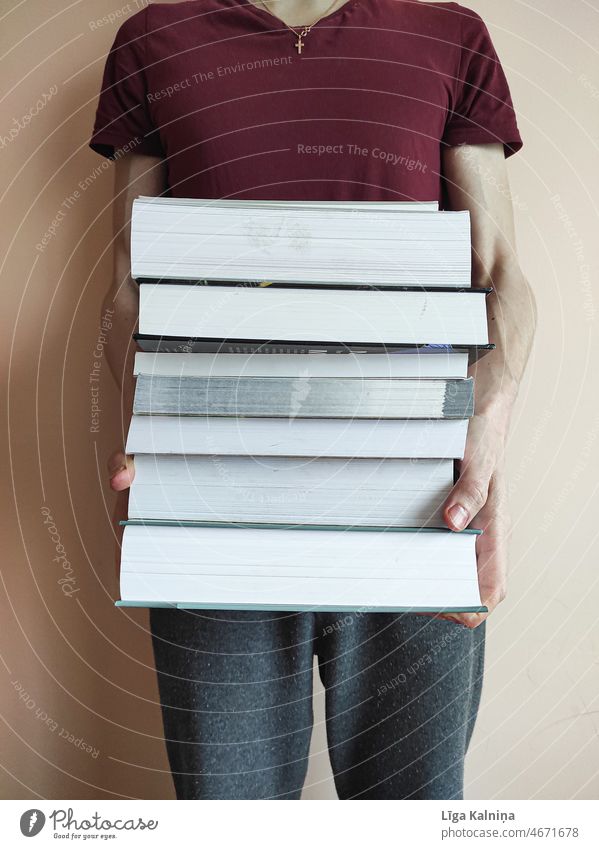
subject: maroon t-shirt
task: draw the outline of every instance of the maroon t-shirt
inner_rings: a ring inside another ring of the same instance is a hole
[[[317,24],[303,40],[301,56],[296,49],[297,36],[278,19],[246,0],[197,0],[175,4],[151,4],[127,19],[120,28],[107,59],[91,147],[105,156],[117,157],[130,150],[167,158],[170,195],[179,197],[316,200],[442,200],[441,153],[442,146],[502,142],[507,156],[522,147],[508,85],[485,25],[477,14],[455,3],[432,3],[409,0],[351,0]]]

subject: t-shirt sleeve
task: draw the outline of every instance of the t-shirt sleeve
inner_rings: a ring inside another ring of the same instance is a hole
[[[507,80],[486,26],[478,14],[459,6],[462,36],[460,64],[455,85],[453,102],[446,124],[443,141],[447,146],[455,146],[464,144],[503,143],[506,157],[520,150],[522,142]]]
[[[106,61],[93,131],[89,146],[98,153],[112,159],[121,151],[129,151],[156,156],[165,156],[159,133],[152,120],[147,95],[147,63],[146,52],[147,30],[147,7],[126,20],[119,29]]]

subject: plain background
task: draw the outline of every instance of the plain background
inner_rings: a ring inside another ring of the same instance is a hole
[[[111,222],[107,210],[112,188],[112,168],[87,148],[105,56],[120,22],[98,26],[93,23],[110,12],[134,13],[135,5],[106,0],[70,3],[1,2],[3,109],[0,127],[0,160],[5,181],[1,202],[2,320],[2,366],[9,392],[2,407],[6,465],[2,516],[0,693],[3,724],[0,793],[3,798],[166,798],[172,794],[163,743],[145,611],[115,611],[112,602],[116,592],[110,512],[113,502],[105,482],[105,456],[121,439],[117,395],[105,363],[101,364],[99,433],[90,433],[90,385],[101,300],[111,274]],[[594,0],[474,0],[470,5],[486,19],[510,81],[526,146],[509,164],[521,260],[538,298],[540,327],[516,414],[508,457],[513,518],[511,594],[489,622],[487,674],[482,707],[467,766],[467,791],[469,798],[597,798],[599,790],[599,659],[597,531],[598,519],[597,289],[592,291],[598,260],[599,4]],[[334,798],[322,721],[322,696],[317,694],[316,724],[305,798]],[[57,583],[62,574],[42,511],[50,512],[79,591],[68,598]],[[35,248],[56,218],[55,232],[43,251]],[[46,103],[25,126],[23,117],[46,94]]]

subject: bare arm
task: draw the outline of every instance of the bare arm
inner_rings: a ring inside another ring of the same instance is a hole
[[[450,148],[444,155],[443,167],[451,208],[470,210],[472,223],[473,261],[473,286],[494,288],[487,301],[490,341],[497,346],[494,354],[482,358],[471,371],[477,380],[477,411],[484,414],[510,413],[530,353],[536,322],[536,308],[532,291],[520,268],[516,251],[513,214],[502,144]]]
[[[487,300],[490,341],[496,345],[496,350],[479,360],[470,370],[475,379],[475,416],[470,422],[465,456],[460,469],[460,477],[445,504],[445,520],[452,529],[461,530],[471,523],[485,531],[477,545],[480,589],[484,601],[491,610],[505,596],[508,524],[503,466],[504,452],[512,410],[531,349],[536,323],[536,307],[532,292],[519,265],[515,244],[513,211],[502,144],[451,147],[444,153],[443,167],[451,209],[470,209],[472,224],[473,254],[473,286],[492,286],[494,291]],[[469,615],[456,617],[465,624],[475,627],[485,617]]]
[[[156,196],[162,193],[166,185],[166,164],[161,158],[132,153],[115,161],[115,181],[113,207],[114,249],[114,265],[111,286],[104,299],[103,310],[109,309],[114,310],[113,325],[105,350],[110,369],[121,391],[123,417],[128,419],[131,413],[133,397],[133,362],[135,347],[132,337],[138,318],[139,299],[137,285],[132,279],[130,273],[130,225],[132,204],[135,197],[141,195]],[[122,449],[117,449],[108,462],[112,488],[116,490],[127,489],[134,474],[132,461],[127,459]]]

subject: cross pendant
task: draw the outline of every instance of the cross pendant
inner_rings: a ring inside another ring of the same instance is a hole
[[[298,40],[294,45],[297,49],[299,55],[301,55],[302,51],[302,49],[305,43],[302,40],[302,39],[301,35],[298,36]]]

